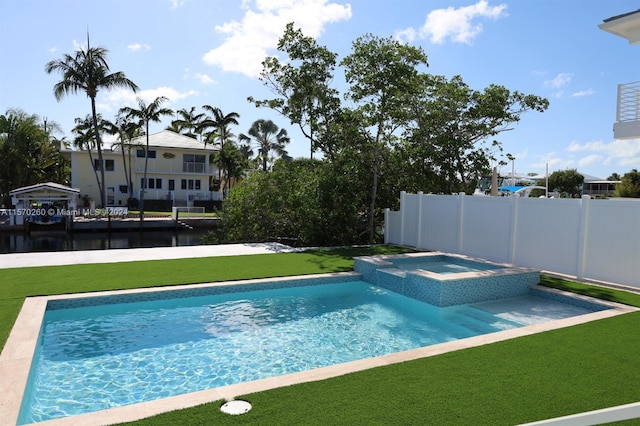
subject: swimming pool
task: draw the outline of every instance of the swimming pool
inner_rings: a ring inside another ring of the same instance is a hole
[[[252,284],[191,287],[187,290],[132,292],[115,296],[80,297],[48,301],[19,420],[22,424],[73,415],[185,393],[397,352],[587,313],[604,307],[586,302],[572,305],[531,295],[505,301],[439,308],[362,281],[358,273],[330,277],[289,279]],[[537,317],[525,314],[536,311]]]

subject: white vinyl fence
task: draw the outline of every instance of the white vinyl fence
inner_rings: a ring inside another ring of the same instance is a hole
[[[560,199],[453,195],[409,194],[401,192],[400,211],[385,210],[385,243],[456,253],[519,266],[528,267],[574,276],[580,279],[590,279],[640,287],[640,200],[593,200],[586,196],[581,199]]]

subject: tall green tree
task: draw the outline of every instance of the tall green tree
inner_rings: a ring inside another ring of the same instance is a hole
[[[582,188],[584,181],[584,176],[575,169],[569,169],[561,171],[556,171],[550,174],[548,180],[549,189],[552,189],[566,195],[571,198],[578,197],[582,194]]]
[[[338,55],[318,44],[314,38],[303,35],[300,29],[294,29],[293,23],[289,23],[277,46],[278,50],[287,54],[289,58],[283,62],[276,57],[268,57],[262,62],[263,70],[260,77],[261,81],[275,94],[276,98],[256,101],[252,96],[247,99],[258,107],[268,107],[277,111],[299,127],[302,133],[310,141],[310,159],[316,150],[320,149],[328,156],[332,156],[332,145],[324,145],[320,142],[333,140],[326,134],[331,132],[331,117],[339,110],[340,102],[337,90],[331,87]]]
[[[93,151],[96,147],[96,143],[92,117],[88,114],[84,119],[78,118],[75,119],[75,125],[72,131],[74,138],[72,143],[74,148],[88,152],[89,160],[96,179],[96,183],[100,189],[101,185],[101,181],[98,172],[101,169],[95,165]],[[97,116],[97,122],[101,133],[105,130],[104,121],[99,113]]]
[[[606,179],[609,181],[619,181],[621,180],[621,176],[618,173],[614,172]]]
[[[56,129],[56,123],[49,123],[49,127],[35,114],[29,114],[19,109],[8,109],[5,114],[0,115],[0,157],[2,161],[0,168],[0,205],[11,206],[9,191],[16,188],[48,181],[54,181],[59,183],[68,184],[69,180],[68,165],[59,152],[60,142],[50,133]]]
[[[407,156],[409,168],[413,168],[413,182],[422,186],[417,188],[406,188],[433,192],[456,193],[461,191],[472,193],[478,178],[489,173],[491,164],[501,160],[495,155],[502,152],[502,145],[494,137],[503,132],[513,129],[513,124],[518,122],[522,114],[530,110],[542,112],[548,108],[549,100],[533,95],[526,95],[516,91],[512,92],[502,86],[490,85],[482,91],[473,90],[458,76],[450,78],[429,75],[425,81],[424,90],[409,100],[411,123],[405,130],[405,140],[401,148]]]
[[[141,130],[139,126],[128,118],[125,114],[119,113],[113,123],[109,122],[107,133],[117,136],[117,141],[113,143],[111,149],[116,149],[120,150],[122,158],[128,196],[129,204],[133,198],[133,177],[131,167],[132,166],[131,151],[134,146],[141,146],[133,140],[141,134]]]
[[[636,169],[632,169],[631,171],[624,174],[620,180],[621,182],[616,185],[615,193],[617,197],[634,198],[640,198],[640,172]]]
[[[280,158],[287,160],[290,158],[286,150],[286,145],[290,143],[290,139],[285,129],[281,129],[271,120],[260,119],[253,122],[248,132],[248,136],[244,134],[239,134],[239,141],[249,143],[253,142],[256,146],[259,158],[262,164],[263,171],[267,172],[271,152],[273,152]]]
[[[224,114],[220,108],[204,104],[203,109],[213,115],[213,117],[209,117],[202,120],[200,124],[201,129],[211,128],[212,130],[205,139],[205,145],[209,144],[218,145],[218,154],[216,157],[216,161],[218,168],[218,182],[224,181],[224,185],[222,188],[223,199],[226,196],[229,185],[229,179],[228,172],[225,168],[226,159],[224,158],[225,152],[224,147],[226,143],[233,141],[234,135],[231,130],[231,125],[238,125],[239,114],[235,112]]]
[[[217,152],[214,156],[214,161],[222,166],[226,172],[227,179],[231,182],[232,180],[237,183],[243,178],[248,167],[248,158],[236,145],[233,141],[228,141],[224,146],[223,150]]]
[[[381,165],[385,149],[394,143],[397,133],[409,120],[407,105],[409,99],[423,91],[425,76],[418,68],[427,66],[427,57],[422,49],[404,44],[390,38],[381,38],[368,34],[355,40],[352,47],[352,53],[342,60],[341,64],[345,69],[345,77],[349,87],[345,97],[355,103],[354,115],[356,123],[365,143],[362,147],[364,157],[369,164],[371,182],[370,187],[369,205],[367,211],[369,227],[369,243],[373,243],[375,238],[376,204]]]
[[[146,103],[142,98],[137,98],[138,108],[126,107],[121,108],[120,112],[129,119],[137,122],[139,128],[143,129],[146,136],[146,144],[144,148],[145,156],[143,182],[140,194],[139,206],[140,210],[140,217],[141,227],[144,220],[144,200],[146,189],[148,184],[147,179],[148,164],[149,144],[149,125],[153,122],[160,122],[163,116],[172,115],[173,111],[168,108],[162,107],[162,104],[168,100],[165,96],[161,96],[155,98],[152,102]]]
[[[102,141],[99,129],[96,108],[96,96],[101,89],[126,88],[137,91],[138,87],[121,72],[110,72],[107,56],[108,51],[104,48],[90,46],[89,38],[87,34],[87,47],[76,51],[74,55],[65,54],[61,60],[51,61],[44,66],[47,73],[58,72],[62,74],[62,80],[54,85],[54,95],[59,102],[66,94],[75,94],[80,91],[85,92],[91,103],[91,116],[92,116],[101,177],[99,185],[101,206],[106,206],[106,200],[104,168],[102,153]]]
[[[197,139],[202,133],[200,125],[205,118],[205,114],[203,113],[195,114],[195,107],[192,107],[188,110],[184,108],[176,111],[176,115],[180,117],[172,120],[171,125],[172,129],[177,129],[178,132],[192,138]]]

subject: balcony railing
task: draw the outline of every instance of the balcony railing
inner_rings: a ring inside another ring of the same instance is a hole
[[[202,174],[204,173],[206,168],[206,164],[202,163],[197,163],[183,162],[183,172],[188,173],[195,173]]]
[[[618,100],[616,121],[620,122],[635,121],[640,121],[640,81],[636,82],[618,85]]]
[[[614,137],[617,139],[632,139],[640,137],[640,81],[636,82],[618,85],[618,93],[617,104],[616,121],[614,124]]]
[[[148,162],[147,172],[151,173],[184,174],[190,174],[211,175],[214,170],[209,164],[185,162],[157,162],[152,160]],[[144,173],[144,159],[135,159],[135,171],[138,173]]]

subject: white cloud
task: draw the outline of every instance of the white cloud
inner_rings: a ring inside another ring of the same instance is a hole
[[[421,38],[429,38],[432,43],[441,44],[448,39],[458,43],[471,44],[476,37],[482,32],[482,24],[477,22],[480,18],[497,19],[508,16],[506,12],[507,4],[501,4],[497,6],[490,6],[487,0],[481,0],[472,5],[458,8],[451,7],[444,9],[437,9],[432,11],[428,14],[424,23],[420,29],[419,34]],[[411,28],[407,28],[396,33],[402,36],[410,35],[416,32]]]
[[[196,73],[195,76],[200,82],[201,84],[206,85],[213,84],[216,82],[212,78],[205,74],[200,73]]]
[[[405,29],[396,31],[394,35],[396,39],[400,40],[404,42],[411,42],[415,40],[417,36],[415,29],[411,28],[407,28]]]
[[[268,51],[274,49],[288,22],[295,22],[296,28],[300,28],[305,35],[316,38],[321,35],[326,24],[351,18],[351,6],[332,3],[327,0],[243,0],[242,8],[246,10],[241,21],[231,21],[215,27],[216,31],[227,36],[223,44],[205,53],[202,60],[209,65],[219,66],[223,71],[238,72],[251,77],[257,77],[262,69],[261,63],[268,55]]]
[[[146,44],[135,43],[127,46],[127,50],[128,49],[132,51],[138,51],[143,49],[145,50],[149,50],[151,49],[150,45]]]
[[[585,167],[594,165],[601,164],[603,163],[604,159],[601,155],[593,154],[580,158],[577,163],[579,167]]]
[[[545,87],[558,88],[564,87],[570,83],[572,79],[573,75],[572,73],[560,73],[554,78],[550,80],[546,80],[544,83]]]
[[[135,94],[132,90],[118,89],[106,92],[100,107],[102,111],[113,113],[121,108],[125,106],[133,107],[137,107],[137,103],[136,98],[140,98],[148,103],[154,101],[157,97],[164,96],[169,99],[163,106],[169,106],[173,102],[200,95],[198,91],[192,90],[181,92],[171,87],[162,86],[154,89],[139,90]]]
[[[584,155],[578,160],[578,164],[584,166],[598,164],[607,164],[630,169],[637,166],[640,162],[640,139],[631,139],[629,140],[614,140],[608,143],[601,141],[593,141],[582,144],[574,141],[567,147],[567,151],[573,153],[583,153]],[[623,173],[629,170],[623,170]]]
[[[550,173],[555,170],[564,170],[572,168],[575,168],[575,163],[572,159],[567,160],[567,159],[560,158],[556,152],[551,152],[542,156],[540,163],[533,163],[531,166],[536,169],[546,171],[547,166]]]
[[[186,0],[170,0],[171,5],[173,9],[180,7],[182,7],[185,3]]]
[[[572,94],[571,97],[581,97],[593,95],[596,92],[592,89],[586,89],[588,90],[579,91]]]

